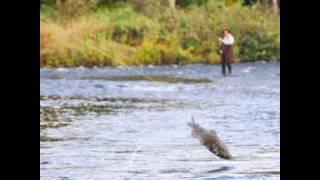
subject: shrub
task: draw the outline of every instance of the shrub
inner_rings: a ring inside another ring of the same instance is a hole
[[[133,57],[135,61],[134,60],[134,64],[161,64],[162,57],[161,56],[161,47],[158,45],[152,42],[147,40],[148,41],[143,42],[142,46],[139,49],[134,55]]]
[[[239,44],[240,49],[239,50],[239,54],[242,60],[245,61],[265,60],[269,60],[271,58],[275,59],[279,59],[280,57],[278,44],[276,38],[277,40],[277,34],[268,34],[265,32],[257,32],[255,33],[251,33],[242,38]]]
[[[177,8],[175,12],[161,1],[145,0],[130,0],[130,3],[123,3],[116,7],[111,2],[111,5],[102,5],[95,9],[91,9],[82,16],[75,15],[69,18],[62,18],[66,15],[53,6],[46,5],[41,7],[40,32],[40,62],[41,66],[51,67],[68,66],[66,67],[81,66],[131,65],[150,64],[177,64],[200,63],[220,63],[220,57],[218,50],[218,36],[222,36],[222,30],[227,27],[235,37],[236,42],[234,46],[235,60],[248,61],[267,59],[280,59],[280,18],[256,5],[250,6],[242,6],[238,2],[226,7],[226,0],[208,1],[205,6],[197,6],[194,0],[189,2],[188,8]],[[75,10],[77,14],[81,14],[81,9]],[[138,7],[139,3],[147,6]]]
[[[205,4],[209,1],[207,0],[176,0],[176,5],[181,7],[185,7],[189,6],[194,5],[200,6]]]
[[[133,27],[129,26],[121,26],[117,25],[117,27],[116,25],[112,34],[112,39],[117,42],[124,44],[130,45],[131,46],[135,46],[139,45],[143,42],[144,36],[144,29],[142,28]]]

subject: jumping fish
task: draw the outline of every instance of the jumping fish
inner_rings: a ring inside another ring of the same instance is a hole
[[[202,145],[203,145],[210,151],[216,155],[221,158],[230,160],[232,157],[224,143],[220,140],[215,131],[216,130],[209,130],[209,131],[200,126],[200,125],[196,123],[192,115],[192,121],[187,123],[192,129],[192,136],[200,141]]]

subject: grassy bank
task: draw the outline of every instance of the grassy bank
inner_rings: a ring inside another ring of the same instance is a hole
[[[275,60],[280,59],[280,16],[273,15],[270,11],[257,6],[243,6],[239,4],[226,5],[221,1],[210,1],[204,6],[190,6],[186,8],[177,8],[175,12],[167,6],[153,3],[147,3],[142,6],[136,6],[130,3],[124,3],[109,7],[91,9],[71,16],[56,8],[43,7],[41,11],[40,28],[40,63],[42,67],[108,66],[120,65],[173,64],[208,63],[218,63],[219,59],[217,38],[222,35],[222,30],[226,28],[230,29],[236,40],[235,50],[236,61]]]

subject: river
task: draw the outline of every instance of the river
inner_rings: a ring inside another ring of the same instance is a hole
[[[96,180],[121,179],[280,179],[280,63],[242,63],[233,65],[233,74],[226,77],[221,76],[221,70],[219,65],[150,66],[132,67],[81,68],[72,68],[40,69],[40,177],[44,180]],[[234,158],[233,160],[223,160],[214,155],[191,136],[191,129],[185,124],[191,120],[191,115],[202,126],[208,129],[215,129],[219,137],[226,145]]]

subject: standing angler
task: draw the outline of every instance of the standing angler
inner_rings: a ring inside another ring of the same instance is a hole
[[[215,131],[213,130],[208,131],[200,126],[199,124],[195,123],[193,116],[192,118],[192,122],[189,122],[188,125],[189,126],[192,128],[192,136],[195,138],[199,139],[202,144],[210,151],[219,157],[225,159],[232,159],[232,157],[224,143],[219,139]]]
[[[222,69],[222,73],[225,77],[226,73],[226,65],[228,69],[228,71],[229,75],[230,74],[232,73],[232,69],[231,64],[233,60],[233,47],[232,47],[235,41],[233,36],[226,28],[223,33],[224,33],[224,37],[223,38],[219,37],[218,39],[221,46],[220,48],[221,60]]]

